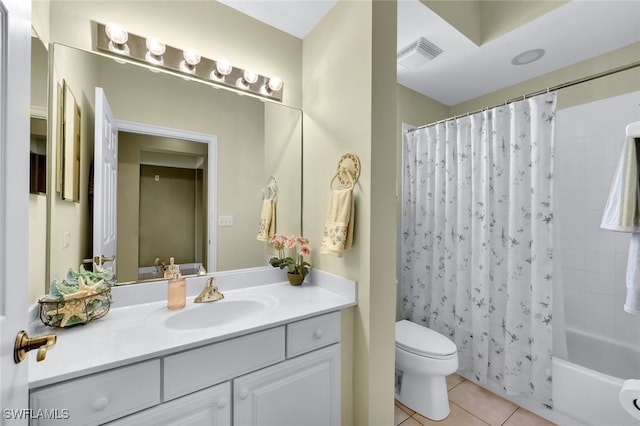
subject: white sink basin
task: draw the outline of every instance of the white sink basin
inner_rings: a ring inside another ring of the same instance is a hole
[[[266,304],[255,300],[226,300],[224,299],[220,301],[204,303],[189,310],[178,312],[168,318],[165,322],[165,326],[172,329],[184,329],[205,328],[217,326],[258,314],[266,310]]]
[[[170,311],[165,308],[160,309],[152,314],[147,319],[147,324],[164,327],[175,330],[191,330],[223,326],[235,322],[244,320],[274,309],[277,304],[277,299],[269,296],[261,296],[246,294],[229,294],[223,299],[215,302],[193,303],[193,300],[188,300],[185,309],[178,311]]]

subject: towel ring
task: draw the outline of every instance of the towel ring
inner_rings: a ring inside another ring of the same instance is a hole
[[[271,176],[268,181],[267,186],[266,186],[263,199],[265,200],[269,200],[270,199],[274,200],[277,198],[278,190],[278,184],[276,178],[273,176]]]
[[[346,153],[339,160],[336,174],[333,177],[330,183],[330,188],[333,188],[333,184],[336,178],[337,178],[344,188],[353,188],[358,181],[360,174],[360,161],[357,155],[352,153]]]

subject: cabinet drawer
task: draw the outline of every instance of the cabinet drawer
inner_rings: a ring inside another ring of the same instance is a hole
[[[30,409],[35,410],[67,411],[69,418],[63,422],[67,425],[97,425],[144,409],[160,403],[160,360],[151,360],[69,381],[35,390],[30,393]],[[31,420],[32,425],[60,424],[56,419],[38,419]]]
[[[340,331],[341,325],[339,311],[307,319],[287,325],[287,347],[286,351],[287,359],[340,341]]]
[[[164,402],[228,380],[234,377],[268,366],[285,359],[285,335],[284,326],[228,340],[166,357],[164,361]]]

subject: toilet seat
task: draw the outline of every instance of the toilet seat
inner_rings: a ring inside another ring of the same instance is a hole
[[[455,344],[445,336],[433,330],[407,320],[396,321],[396,335],[395,339],[397,348],[401,349],[416,355],[436,359],[449,359],[457,355],[457,349]]]

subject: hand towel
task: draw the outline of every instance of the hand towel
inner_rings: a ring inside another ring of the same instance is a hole
[[[624,311],[633,315],[640,313],[640,233],[634,232],[631,237],[626,275],[626,282],[627,292],[624,307]]]
[[[275,200],[271,199],[265,199],[263,201],[260,219],[259,228],[257,236],[257,240],[262,241],[269,241],[269,238],[275,234],[276,222],[276,211]]]
[[[636,142],[635,137],[628,137],[625,144],[619,160],[601,222],[601,228],[617,231],[626,232],[640,232],[640,186],[638,180],[638,160]]]
[[[351,247],[353,239],[354,213],[354,207],[353,188],[332,190],[320,249],[320,253],[328,254],[333,256],[342,257],[344,251]]]

